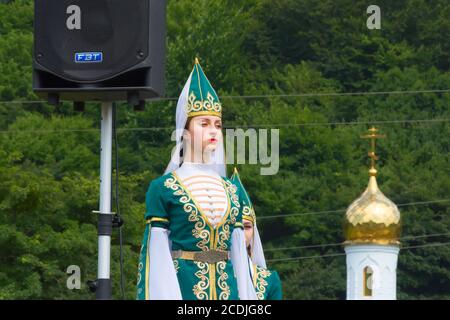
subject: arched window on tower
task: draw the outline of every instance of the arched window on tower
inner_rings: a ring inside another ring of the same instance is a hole
[[[363,296],[367,297],[371,297],[373,294],[372,290],[373,286],[373,270],[371,267],[367,266],[363,269]]]

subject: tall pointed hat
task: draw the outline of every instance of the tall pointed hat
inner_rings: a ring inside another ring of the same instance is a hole
[[[222,117],[222,105],[216,92],[209,81],[199,63],[196,57],[193,69],[190,74],[178,99],[176,113],[176,129],[175,136],[176,144],[170,161],[164,173],[170,173],[180,167],[182,160],[180,153],[183,147],[182,137],[188,118],[197,116],[208,115]],[[214,169],[222,176],[226,176],[225,154],[224,149],[223,139],[219,139],[216,149],[212,153],[209,164],[212,164]]]
[[[196,57],[194,67],[186,84],[189,84],[189,89],[187,93],[187,98],[186,111],[189,117],[201,115],[213,115],[221,117],[222,113],[222,106],[218,96],[202,69],[197,58]]]

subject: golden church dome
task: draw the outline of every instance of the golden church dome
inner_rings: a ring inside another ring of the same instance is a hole
[[[349,206],[346,213],[344,225],[344,232],[346,240],[344,244],[361,243],[392,244],[399,244],[398,240],[401,230],[400,213],[396,205],[390,200],[379,190],[375,176],[371,176],[369,180],[368,186],[364,193]]]
[[[401,224],[400,213],[396,205],[381,192],[378,187],[376,177],[377,171],[375,168],[375,162],[378,158],[375,154],[375,144],[374,139],[382,136],[376,134],[377,129],[371,128],[368,135],[362,138],[372,138],[372,151],[368,153],[372,161],[372,166],[369,171],[370,176],[368,186],[361,196],[352,203],[347,209],[344,221],[344,233],[346,240],[343,245],[356,244],[367,244],[398,245],[401,229]]]

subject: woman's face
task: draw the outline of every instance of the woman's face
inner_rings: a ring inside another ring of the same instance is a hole
[[[253,223],[250,221],[243,219],[244,230],[246,243],[246,247],[248,247],[251,243],[251,239],[252,241],[254,231],[253,227]]]
[[[222,122],[220,117],[216,116],[196,116],[191,119],[188,126],[189,138],[187,139],[190,143],[192,149],[195,156],[198,156],[199,152],[203,155],[211,152],[215,150],[219,142],[222,138]]]

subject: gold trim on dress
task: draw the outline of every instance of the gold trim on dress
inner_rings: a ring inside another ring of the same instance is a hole
[[[212,233],[214,232],[214,228],[207,217],[204,213],[202,209],[198,204],[196,200],[192,195],[188,188],[186,187],[182,181],[175,172],[171,172],[172,176],[177,180],[179,184],[188,195],[195,206],[197,207],[198,211],[200,214],[205,220],[205,221],[207,224],[211,229]],[[212,249],[212,245],[210,248]]]
[[[218,286],[221,290],[219,297],[220,300],[228,300],[230,296],[230,290],[231,292],[229,285],[227,284],[227,280],[229,277],[227,272],[225,271],[226,267],[226,263],[225,261],[221,261],[216,264],[217,269],[217,273],[219,276],[217,280],[217,284]]]
[[[215,239],[214,247],[217,248],[220,241],[220,245],[223,245],[221,249],[227,249],[225,245],[222,242],[220,236],[221,233],[225,233],[225,240],[229,238],[229,227],[228,225],[224,225],[228,218],[230,214],[231,210],[231,203],[228,191],[224,186],[225,191],[227,195],[228,204],[227,205],[227,211],[222,218],[221,222],[219,222],[215,231],[216,232]],[[220,227],[222,227],[222,232],[219,231]]]
[[[216,274],[215,265],[217,264],[213,263],[209,263],[209,267],[210,285],[210,299],[208,300],[217,300],[217,292],[215,282],[215,272]]]
[[[165,180],[164,185],[172,190],[174,190],[173,194],[179,197],[178,201],[183,204],[183,209],[185,213],[189,213],[188,222],[194,222],[193,236],[197,239],[201,238],[196,245],[199,248],[204,251],[208,250],[207,243],[210,242],[211,236],[210,228],[206,228],[208,223],[200,212],[201,208],[199,208],[191,197],[191,195],[186,192],[186,188],[183,188],[176,176],[175,177],[172,173],[171,176]]]
[[[256,273],[256,277],[257,279],[255,284],[256,294],[259,300],[264,300],[264,294],[265,294],[268,283],[265,279],[271,275],[271,273],[268,269],[258,268],[257,265],[253,265],[255,266]]]
[[[208,294],[206,291],[210,286],[210,279],[205,275],[209,273],[209,265],[205,263],[194,261],[198,269],[199,270],[195,272],[195,276],[199,279],[198,283],[193,286],[192,290],[194,295],[200,300],[208,299]]]
[[[155,217],[151,217],[153,218],[147,219],[146,223],[149,224],[151,224],[153,222],[167,222],[168,224],[169,220],[165,218]]]
[[[173,262],[176,273],[178,273],[179,267],[180,269],[179,265],[179,261],[175,259],[174,261],[173,259]]]

